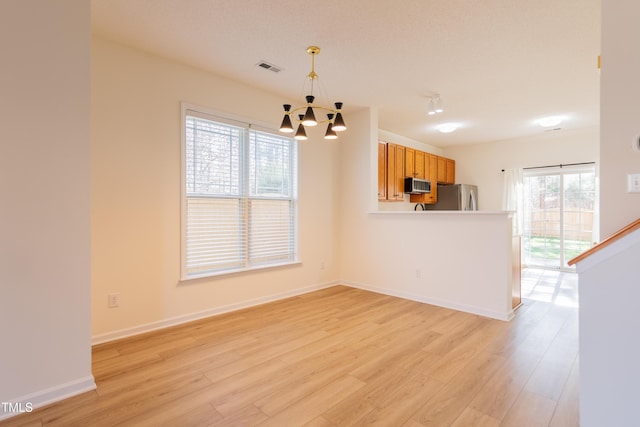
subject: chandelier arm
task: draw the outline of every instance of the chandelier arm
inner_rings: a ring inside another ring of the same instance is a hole
[[[315,109],[322,110],[328,113],[337,114],[338,110],[322,106],[315,105],[311,104],[312,105],[307,105],[294,108],[291,109],[288,114],[290,114],[297,122],[301,122],[303,120],[298,119],[296,112],[300,112],[307,109],[309,106]],[[333,122],[334,118],[330,119],[332,120],[327,119],[321,120],[317,120],[317,123],[322,123]]]

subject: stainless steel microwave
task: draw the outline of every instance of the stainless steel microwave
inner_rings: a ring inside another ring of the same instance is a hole
[[[417,178],[406,177],[404,181],[404,193],[411,194],[422,194],[431,192],[431,181]]]

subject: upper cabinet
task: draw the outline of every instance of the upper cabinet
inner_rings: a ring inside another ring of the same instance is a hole
[[[425,195],[425,199],[423,203],[433,204],[437,202],[437,163],[438,156],[431,154],[427,153],[425,160],[425,167],[428,168],[425,172],[426,179],[430,180],[432,184],[430,194]]]
[[[404,177],[410,177],[424,179],[431,181],[431,194],[412,194],[408,197],[411,203],[423,203],[432,204],[437,202],[437,184],[455,184],[455,161],[450,159],[393,143],[378,141],[378,201],[404,201]]]
[[[446,182],[448,184],[455,184],[455,161],[452,159],[447,159],[446,165],[447,163]]]
[[[396,144],[379,141],[378,144],[378,201],[404,201],[405,154],[405,147]]]
[[[415,154],[414,171],[414,177],[421,179],[429,179],[425,174],[425,158],[428,154],[422,151],[416,150]]]
[[[454,160],[442,157],[437,157],[437,183],[444,184],[455,184],[455,162]]]
[[[386,143],[378,141],[378,200],[386,200],[387,196],[387,188],[386,184],[387,176],[387,164]]]
[[[387,143],[387,191],[387,196],[386,200],[391,201],[404,201],[404,181],[405,173],[404,169],[405,163],[405,147],[403,146],[391,143]]]
[[[405,157],[404,166],[404,170],[405,176],[410,177],[415,177],[415,150],[411,148],[405,147],[404,150]]]
[[[410,177],[422,179],[425,179],[425,156],[427,153],[421,151],[406,147],[404,147],[405,155],[405,174],[404,172],[405,177]]]
[[[423,203],[432,204],[437,202],[437,162],[438,156],[428,153],[416,150],[415,155],[415,165],[416,173],[415,177],[417,178],[429,180],[432,184],[430,193],[420,194],[410,194],[410,203]]]

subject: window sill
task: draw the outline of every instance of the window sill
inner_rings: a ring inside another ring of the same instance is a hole
[[[230,276],[240,275],[244,273],[256,272],[262,270],[275,269],[303,264],[298,260],[295,261],[292,261],[275,264],[264,265],[247,268],[228,270],[217,272],[204,273],[200,275],[196,275],[187,277],[183,277],[179,280],[178,285],[187,285],[193,283]]]

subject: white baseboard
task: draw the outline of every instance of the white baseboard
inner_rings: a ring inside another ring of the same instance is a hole
[[[92,336],[92,345],[100,344],[186,323],[193,321],[263,304],[307,293],[341,284],[347,286],[396,297],[429,304],[500,320],[509,321],[514,318],[514,310],[504,313],[487,310],[482,308],[424,296],[382,288],[360,283],[340,280],[336,280],[267,296],[193,313],[191,313],[116,331]]]
[[[7,403],[19,404],[19,408],[24,412],[5,412],[4,407],[0,405],[0,420],[6,419],[18,415],[22,413],[31,411],[61,400],[69,398],[82,393],[96,389],[95,378],[92,375],[82,378],[53,387],[35,392],[28,395],[12,399]]]
[[[334,286],[340,283],[339,281],[332,281],[306,287],[241,302],[174,317],[133,327],[102,334],[99,334],[92,337],[92,345],[96,345],[153,331],[190,322],[201,319],[271,302],[299,295]]]
[[[340,283],[351,287],[391,296],[428,304],[459,311],[465,312],[503,321],[511,321],[514,317],[514,311],[512,310],[503,313],[485,309],[480,307],[457,303],[451,301],[427,297],[420,295],[392,290],[355,282],[345,281],[341,281]]]

